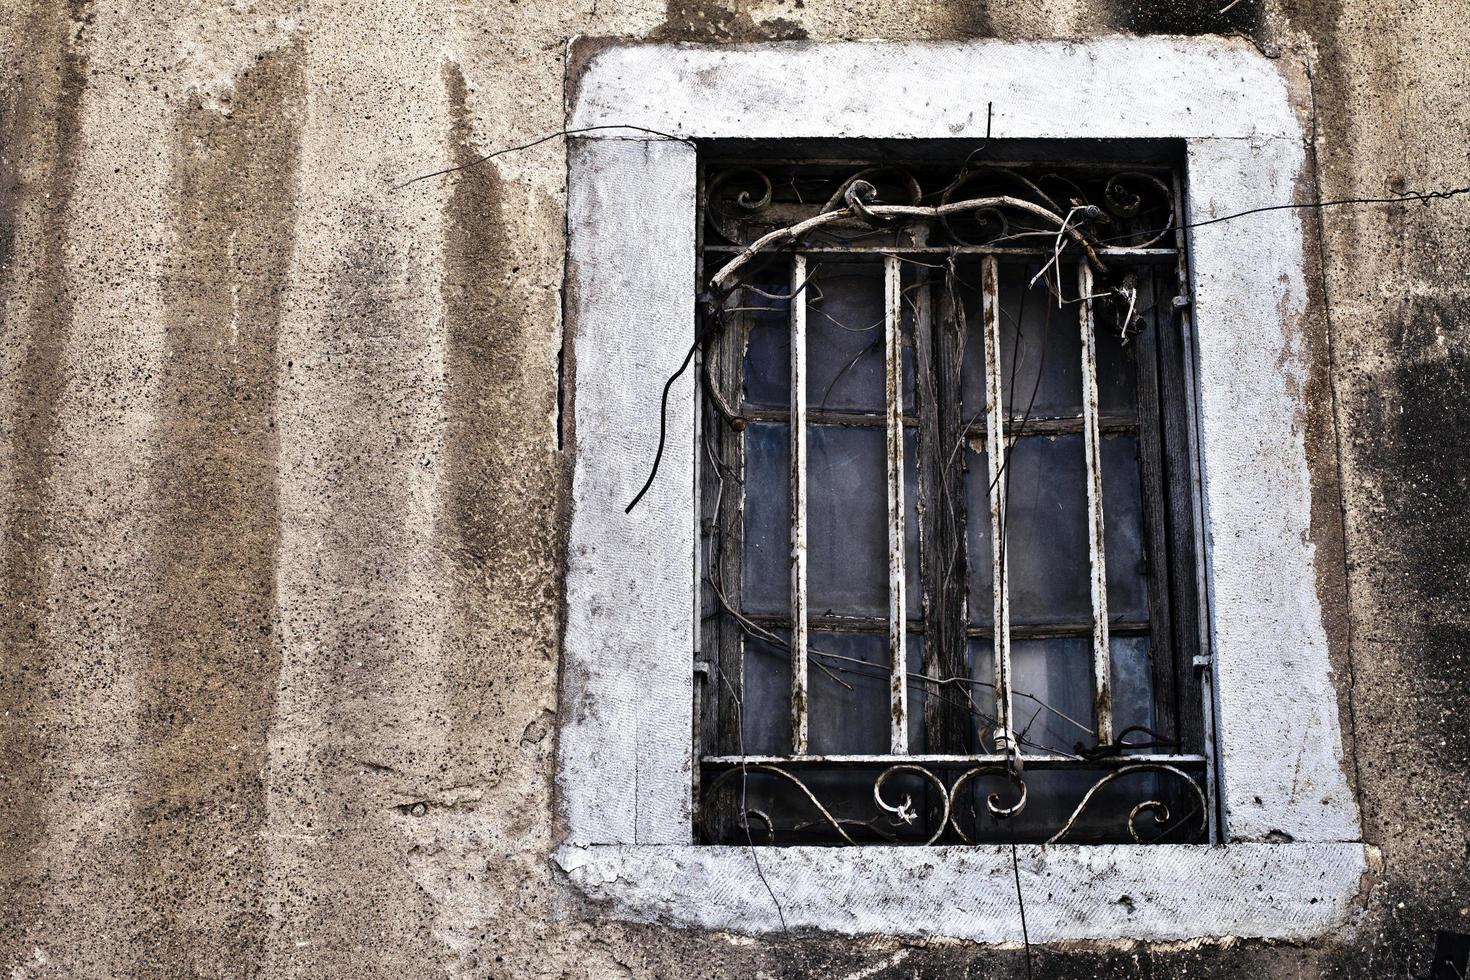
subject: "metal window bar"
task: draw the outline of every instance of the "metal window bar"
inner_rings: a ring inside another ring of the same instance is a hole
[[[906,608],[904,446],[902,371],[901,261],[895,256],[887,256],[884,262],[885,290],[885,366],[887,495],[889,543],[889,620],[891,751],[895,756],[908,754],[907,705]]]
[[[791,724],[793,751],[800,755],[808,752],[808,673],[807,544],[807,397],[806,392],[807,332],[806,257],[797,253],[791,259],[790,342],[790,374],[791,557]]]
[[[1109,641],[1102,482],[1096,357],[1091,270],[1086,263],[1078,263],[1079,315],[1081,338],[1084,425],[1083,429],[1086,463],[1090,588],[1093,619],[1092,644],[1094,679],[1095,728],[1099,744],[1112,744],[1113,738],[1110,652]]]
[[[1198,392],[1194,382],[1194,341],[1192,276],[1187,262],[1188,216],[1183,182],[1176,171],[1171,176],[1174,210],[1176,258],[1176,287],[1183,302],[1179,304],[1178,340],[1183,350],[1179,359],[1184,377],[1181,382],[1188,477],[1188,509],[1193,548],[1194,610],[1197,651],[1191,668],[1199,672],[1199,714],[1197,721],[1204,748],[1206,780],[1211,792],[1211,804],[1207,809],[1207,830],[1210,840],[1220,840],[1226,829],[1218,784],[1219,772],[1217,733],[1214,722],[1214,673],[1210,632],[1211,610],[1204,532],[1205,524],[1203,482],[1199,453],[1201,437],[1198,419]]]
[[[996,751],[1009,756],[1016,753],[1017,747],[1014,731],[1010,654],[1009,603],[1005,539],[1006,517],[1005,464],[1009,449],[1005,436],[1005,417],[1002,361],[1000,347],[1000,307],[998,260],[993,256],[986,256],[982,263],[982,307],[986,386],[987,451],[993,570],[994,685],[996,700],[996,725],[992,738]]]

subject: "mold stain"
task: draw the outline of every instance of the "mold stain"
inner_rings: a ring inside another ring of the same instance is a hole
[[[1391,566],[1397,566],[1393,596],[1385,597],[1399,608],[1417,610],[1415,621],[1397,623],[1417,666],[1414,684],[1424,692],[1425,718],[1463,719],[1470,711],[1470,626],[1458,612],[1464,608],[1465,585],[1470,575],[1470,461],[1470,347],[1463,338],[1464,323],[1470,322],[1470,301],[1463,297],[1410,296],[1401,311],[1399,350],[1419,355],[1403,357],[1393,366],[1368,414],[1367,437],[1377,445],[1372,452],[1359,452],[1368,460],[1388,514],[1386,524],[1399,532],[1391,541],[1381,542]],[[1435,764],[1446,779],[1452,773],[1470,777],[1470,733],[1463,724],[1446,721],[1433,726]],[[1439,712],[1428,709],[1437,700]]]
[[[167,330],[159,426],[158,533],[147,593],[154,597],[138,718],[143,761],[137,812],[138,865],[152,912],[136,953],[152,972],[193,975],[220,968],[240,977],[257,972],[265,937],[263,830],[268,733],[281,657],[274,594],[277,536],[275,391],[277,346],[294,238],[297,163],[304,87],[300,45],[265,54],[239,78],[223,111],[196,97],[179,112],[172,164],[173,248],[163,290]],[[207,943],[178,941],[203,929]]]
[[[49,568],[54,558],[51,528],[57,448],[53,443],[66,393],[65,356],[73,328],[73,300],[66,268],[70,215],[83,144],[81,110],[90,76],[85,34],[92,17],[89,3],[72,3],[65,11],[39,4],[20,31],[28,56],[16,64],[0,103],[0,282],[6,296],[23,297],[24,318],[0,313],[0,343],[18,348],[5,357],[17,369],[9,383],[17,397],[4,443],[11,478],[3,514],[4,547],[0,557],[0,735],[0,905],[13,925],[39,921],[44,884],[40,849],[45,839],[44,788],[50,755],[48,731],[59,722],[52,714],[52,701],[60,695],[50,686]],[[17,954],[28,947],[21,927],[0,934],[0,950],[15,942]],[[23,248],[30,261],[17,264],[15,257]]]
[[[536,213],[555,215],[555,206],[540,207],[529,186],[509,180],[493,160],[457,171],[444,215],[442,299],[445,321],[445,471],[439,535],[450,560],[453,594],[453,654],[446,659],[450,748],[465,780],[515,764],[517,738],[537,708],[537,691],[552,685],[556,569],[559,565],[560,468],[554,455],[556,383],[549,338],[539,336],[532,325],[556,316],[547,259],[556,259],[559,225],[536,225]],[[443,74],[449,109],[450,163],[461,166],[477,159],[469,88],[459,67],[446,63]],[[547,351],[544,373],[534,354]]]
[[[757,41],[802,40],[808,37],[807,31],[796,21],[783,17],[770,17],[757,22],[748,11],[709,0],[667,0],[664,23],[650,34],[651,39],[669,41]],[[796,0],[793,7],[799,10],[803,5],[802,0]]]

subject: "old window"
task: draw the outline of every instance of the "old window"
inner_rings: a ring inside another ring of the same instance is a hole
[[[1189,843],[1208,839],[1212,828],[1201,699],[1187,359],[1188,320],[1177,298],[1183,261],[1177,170],[1167,161],[1006,163],[897,157],[833,164],[752,159],[749,149],[736,158],[712,153],[702,167],[702,266],[708,281],[703,448],[702,786],[696,812],[709,842],[811,843],[1028,841]]]
[[[1301,427],[1310,366],[1301,214],[1276,208],[1303,185],[1305,156],[1286,65],[1230,41],[1114,37],[1093,42],[831,43],[725,46],[590,42],[569,56],[568,238],[563,433],[572,471],[558,733],[558,868],[596,916],[745,932],[809,929],[1011,943],[1111,939],[1176,941],[1216,935],[1300,939],[1340,928],[1371,862],[1346,777],[1324,625],[1323,558],[1313,546],[1313,493]],[[805,425],[805,617],[790,601],[791,392]],[[794,760],[790,628],[803,622],[806,637],[807,761]],[[1010,642],[1010,727],[997,725],[995,634]],[[1180,770],[1127,773],[1105,784],[1052,846],[1093,784],[1149,757]],[[962,834],[1012,846],[824,846],[841,841],[963,842]],[[1098,650],[1107,652],[1111,734],[1096,710]],[[1082,388],[1085,315],[1091,314],[1096,404]],[[805,315],[804,360],[780,351],[795,312]],[[632,514],[625,508],[644,485],[663,430],[660,474]],[[888,665],[896,638],[908,663],[898,692]],[[990,485],[1004,494],[1005,535],[996,534]],[[1006,821],[991,817],[1019,801],[1017,759],[1028,803]],[[669,383],[693,347],[710,356]],[[993,608],[996,579],[1008,589],[1002,618]],[[777,237],[740,259],[763,228]],[[748,624],[733,623],[707,579]],[[1010,200],[933,214],[991,196]],[[816,220],[792,240],[780,230]]]

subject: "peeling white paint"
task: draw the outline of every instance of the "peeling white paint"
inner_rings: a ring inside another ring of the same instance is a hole
[[[1354,802],[1347,783],[1310,537],[1310,484],[1300,419],[1306,368],[1297,338],[1306,301],[1302,223],[1288,210],[1197,229],[1192,244],[1213,643],[1227,833],[1228,847],[1026,848],[1023,877],[1032,936],[1042,941],[1118,939],[1183,941],[1204,936],[1307,937],[1342,924],[1366,866]],[[670,415],[671,450],[654,491],[630,520],[621,509],[647,473],[663,380],[693,340],[694,152],[685,144],[612,130],[584,140],[570,160],[568,319],[576,341],[576,458],[563,686],[560,786],[569,846],[557,857],[575,885],[628,919],[753,932],[779,928],[779,918],[744,849],[692,846],[689,820],[691,592],[696,502],[692,480],[692,386],[675,386]],[[857,43],[723,47],[636,45],[609,48],[592,59],[579,81],[569,126],[635,124],[682,137],[983,137],[987,102],[995,102],[997,136],[1064,138],[1181,137],[1188,146],[1189,206],[1197,219],[1290,200],[1304,164],[1302,137],[1279,67],[1242,45],[1214,39],[1113,38],[1092,42]],[[1002,943],[1021,939],[1008,849],[767,849],[761,863],[792,925],[839,932],[956,937]]]

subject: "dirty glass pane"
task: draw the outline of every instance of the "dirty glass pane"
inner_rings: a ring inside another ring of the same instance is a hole
[[[1152,669],[1149,638],[1145,636],[1115,636],[1110,637],[1110,651],[1115,739],[1129,727],[1138,726],[1152,730],[1157,730],[1153,691]],[[1124,740],[1129,743],[1141,743],[1154,740],[1146,734],[1132,733]],[[1141,751],[1158,752],[1175,751],[1175,748],[1154,748]]]
[[[919,491],[917,432],[908,428],[904,434],[905,548],[905,595],[906,617],[917,618],[923,615],[922,570],[920,554],[920,543],[921,529],[918,507]]]
[[[1024,751],[1073,753],[1077,744],[1094,745],[1090,639],[1084,638],[1012,639],[1011,657],[1014,727]],[[975,680],[993,683],[994,660],[991,640],[973,640],[970,647]],[[975,688],[977,703],[993,719],[981,727],[987,745],[991,744],[989,729],[994,727],[994,688]]]
[[[1009,455],[1007,494],[1007,559],[1011,620],[1014,625],[1091,621],[1084,445],[1081,434],[1050,437],[1025,437],[1016,441]]]
[[[1136,436],[1103,437],[1101,445],[1105,556],[1109,616],[1138,620],[1147,619],[1149,614],[1140,472]]]
[[[809,411],[848,410],[880,412],[885,409],[884,272],[881,261],[837,262],[813,257],[809,259],[810,279],[807,325],[807,394]]]
[[[1071,303],[1059,309],[1054,296],[1042,281],[1030,286],[1030,280],[1042,266],[1038,264],[1003,263],[999,266],[1001,317],[1001,369],[1003,401],[1010,416],[1039,418],[1070,417],[1081,415],[1081,345],[1077,306]],[[963,397],[967,420],[974,415],[980,422],[985,400],[984,326],[978,292],[967,303],[967,324],[962,372]],[[1075,266],[1063,265],[1064,296],[1075,297]],[[973,287],[979,289],[979,264],[974,269]]]
[[[790,610],[790,427],[784,423],[751,422],[745,430],[745,547],[742,578],[744,612],[753,614],[788,615]]]
[[[887,636],[882,634],[813,632],[810,637],[809,696],[809,747],[813,754],[866,754],[887,753],[889,746],[889,656]],[[859,660],[864,664],[820,657],[821,652]]]
[[[1099,409],[1102,415],[1135,416],[1137,411],[1137,369],[1135,357],[1136,342],[1130,340],[1125,346],[1113,323],[1099,319],[1095,322],[1094,341],[1097,360],[1099,403]]]
[[[1004,403],[1010,417],[1046,417],[1073,416],[1081,414],[1081,340],[1076,304],[1060,307],[1044,283],[1028,284],[1041,266],[1004,263],[1000,267],[1001,331],[1001,362]],[[1062,272],[1063,294],[1069,298],[1075,296],[1076,266],[1064,265]]]
[[[908,703],[907,714],[910,753],[921,753],[925,751],[925,732],[924,717],[927,686],[923,681],[913,676],[923,673],[924,653],[924,634],[911,632],[907,635],[906,648],[908,665],[907,692]]]
[[[973,443],[965,452],[965,496],[968,575],[968,618],[971,625],[992,626],[994,618],[992,533],[989,497],[989,484],[988,457],[978,443]]]
[[[980,260],[962,258],[956,263],[955,274],[946,277],[941,286],[940,298],[936,300],[936,316],[940,318],[947,309],[958,306],[962,325],[961,377],[962,423],[984,425],[987,400],[985,356],[982,314],[982,273]]]
[[[772,299],[747,288],[738,294],[738,305],[746,308],[743,315],[748,318],[749,332],[744,364],[745,404],[752,407],[787,408],[790,401],[790,342],[789,299]],[[783,297],[791,291],[788,277],[768,276],[752,284],[767,293]]]
[[[807,324],[807,389],[809,410],[880,412],[886,410],[886,347],[884,315],[885,271],[880,260],[838,262],[816,256],[808,259],[811,270]],[[904,412],[913,414],[915,389],[913,325],[917,286],[909,281],[904,287],[900,321],[903,347],[901,354]]]
[[[885,431],[876,427],[847,427],[814,425],[809,427],[808,538],[809,609],[812,615],[854,615],[886,617],[888,610],[888,554]]]
[[[1120,321],[1128,312],[1126,304],[1097,304],[1095,316],[1095,343],[1097,355],[1100,412],[1105,415],[1134,416],[1137,411],[1137,342],[1131,337],[1126,343],[1122,338]],[[1161,312],[1156,303],[1156,290],[1153,270],[1140,270],[1137,278],[1138,294],[1134,307],[1134,317],[1142,319],[1143,327],[1136,324],[1129,327],[1130,335],[1135,336],[1141,330],[1156,330]],[[1164,300],[1167,309],[1172,310],[1168,296]]]
[[[744,672],[744,693],[741,710],[741,744],[744,754],[755,755],[789,754],[792,749],[790,711],[792,685],[789,649],[748,636],[745,641]],[[789,630],[774,631],[785,642],[789,642]]]

